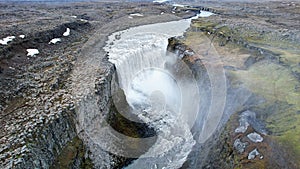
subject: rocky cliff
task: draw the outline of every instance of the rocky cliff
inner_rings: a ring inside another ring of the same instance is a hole
[[[114,164],[114,156],[100,149],[85,137],[78,122],[81,112],[85,113],[86,117],[92,117],[101,115],[105,116],[110,111],[111,84],[114,84],[112,79],[115,73],[114,66],[106,61],[105,52],[101,51],[109,34],[135,25],[179,19],[175,16],[170,15],[154,16],[153,12],[159,15],[163,9],[169,10],[167,6],[156,7],[151,4],[127,4],[123,6],[115,3],[76,4],[60,5],[26,4],[4,3],[1,7],[1,12],[8,12],[2,15],[1,25],[1,39],[14,34],[15,38],[6,45],[1,44],[0,53],[0,110],[1,114],[0,121],[1,130],[0,135],[0,154],[1,168],[52,168],[68,168],[93,167],[89,157],[98,162],[96,166],[105,166],[109,167],[118,166],[119,163]],[[128,13],[137,12],[132,10],[139,5],[148,16],[132,19],[128,18]],[[36,49],[40,52],[32,56],[27,56],[26,50],[30,48]],[[49,42],[56,37],[61,39],[55,45]],[[71,34],[63,36],[68,27]],[[97,151],[90,155],[89,151]],[[148,5],[154,7],[148,9]],[[108,21],[112,23],[103,24]]]
[[[76,136],[75,118],[76,116],[74,102],[66,87],[68,84],[68,75],[72,68],[72,63],[75,58],[77,45],[75,42],[79,40],[85,32],[90,29],[89,23],[80,21],[76,21],[60,25],[51,30],[38,32],[32,35],[28,33],[24,39],[19,38],[8,45],[1,48],[1,126],[3,129],[1,133],[1,164],[6,168],[32,168],[39,167],[48,168],[52,165],[48,161],[54,161],[64,146]],[[72,35],[62,40],[67,40],[57,48],[47,42],[54,38],[62,35],[69,27],[72,31]],[[25,50],[32,47],[40,49],[39,56],[27,57]]]

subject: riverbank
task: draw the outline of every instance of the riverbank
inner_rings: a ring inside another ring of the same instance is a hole
[[[190,29],[186,34],[185,38],[179,39],[178,46],[186,46],[186,48],[195,52],[194,56],[186,57],[192,62],[196,62],[198,58],[203,62],[211,63],[212,51],[216,50],[222,62],[217,64],[221,64],[226,72],[227,86],[227,97],[223,120],[229,119],[229,121],[220,125],[219,131],[203,145],[196,145],[195,152],[190,155],[190,159],[184,166],[188,168],[196,166],[202,168],[216,168],[220,166],[224,168],[298,168],[299,154],[299,113],[299,57],[299,33],[298,29],[299,23],[289,19],[299,17],[300,13],[294,11],[299,8],[299,4],[294,2],[275,2],[267,8],[259,6],[265,2],[250,6],[246,2],[243,6],[244,12],[239,11],[240,6],[236,4],[229,12],[225,6],[219,15],[194,20]],[[211,46],[206,50],[206,41],[211,41]],[[196,153],[201,149],[203,153]],[[256,139],[252,139],[254,134]],[[257,11],[253,9],[261,9]]]

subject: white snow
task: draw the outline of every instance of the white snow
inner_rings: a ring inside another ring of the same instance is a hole
[[[128,16],[129,19],[133,19],[133,17],[132,16]]]
[[[56,43],[61,41],[61,39],[59,38],[55,38],[53,39],[48,43],[51,44],[56,44]]]
[[[200,11],[200,14],[197,16],[202,17],[208,17],[216,14],[214,14],[214,13],[206,11]]]
[[[61,41],[61,39],[59,38],[55,38],[53,39],[48,43],[51,44],[56,44],[56,43]]]
[[[83,22],[88,22],[88,20],[82,19],[79,20]]]
[[[187,5],[177,4],[173,4],[174,7],[179,7],[183,8]]]
[[[25,35],[19,35],[20,38],[24,39],[25,37]]]
[[[143,17],[145,15],[138,13],[134,13],[129,15],[133,17],[134,16],[140,17]]]
[[[39,53],[38,49],[27,49],[28,54],[26,55],[29,56],[33,57],[38,54],[39,54]]]
[[[154,0],[153,3],[162,3],[170,1],[171,0]]]
[[[200,11],[200,13],[190,19],[198,19],[200,17],[208,17],[212,15],[217,15],[211,12],[205,11]]]
[[[63,36],[69,36],[70,34],[70,29],[68,28],[65,30],[67,31],[63,33]]]
[[[163,13],[165,12],[161,12],[161,15],[165,14]]]
[[[77,16],[73,15],[74,16],[70,16],[73,18],[77,18]]]
[[[15,36],[9,36],[7,37],[2,39],[2,41],[0,38],[0,44],[5,45],[9,44],[7,43],[13,40],[14,38],[15,40]]]

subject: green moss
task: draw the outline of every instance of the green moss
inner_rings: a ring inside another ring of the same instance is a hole
[[[193,46],[198,45],[209,37],[211,40],[213,37],[215,42],[222,42],[227,45],[227,42],[233,42],[228,44],[233,46],[234,49],[238,48],[242,51],[249,53],[253,56],[264,60],[251,65],[248,70],[241,70],[231,71],[227,70],[233,79],[232,84],[243,85],[256,95],[263,97],[267,101],[256,106],[258,114],[265,122],[271,138],[276,140],[292,157],[296,157],[293,161],[300,166],[299,158],[300,154],[300,84],[298,75],[300,75],[300,69],[299,65],[300,61],[300,44],[295,44],[287,39],[283,39],[273,33],[259,32],[253,29],[251,30],[235,26],[234,30],[227,26],[223,26],[219,25],[212,20],[208,21],[205,19],[201,18],[192,22],[192,29],[186,33],[186,39],[181,41],[188,46]],[[243,163],[244,159],[234,155],[233,160],[236,168],[241,168],[246,165],[252,168],[265,168],[267,164],[259,161],[251,164],[247,162]],[[244,47],[243,43],[236,42],[245,42],[259,48],[264,49],[273,53],[279,63],[268,60],[265,54],[258,51],[250,50]],[[231,49],[227,47],[225,49]]]
[[[65,169],[74,167],[74,163],[79,160],[80,162],[80,168],[91,169],[93,168],[93,164],[89,158],[85,158],[86,149],[81,139],[78,138],[80,137],[75,137],[73,140],[68,143],[57,158],[55,162],[50,168],[56,169],[57,168],[61,169]]]
[[[196,19],[192,21],[191,27],[195,29],[198,29],[204,31],[208,31],[212,32],[212,30],[219,24],[210,21],[206,21],[200,18],[198,19]]]
[[[289,152],[295,157],[300,157],[300,114],[296,114],[299,110],[299,108],[296,108],[295,105],[289,105],[286,103],[276,103],[279,104],[285,104],[284,109],[280,109],[272,114],[272,116],[269,116],[266,122],[267,122],[267,128],[272,132],[271,134],[275,136],[274,138],[278,140],[281,145]],[[300,164],[299,161],[298,164]]]
[[[279,61],[284,65],[285,65],[290,68],[291,71],[296,73],[300,74],[300,65],[299,67],[300,59],[300,54],[298,50],[294,50],[288,49],[285,50],[272,47],[268,47],[267,50],[270,50],[278,55],[279,55]],[[300,50],[300,45],[299,48]]]
[[[111,127],[112,127],[119,132],[131,137],[137,138],[141,137],[140,136],[138,131],[140,129],[136,126],[134,122],[132,122],[124,117],[121,113],[119,113],[115,106],[112,105],[111,108],[111,112],[109,117],[107,121],[108,121]]]
[[[187,32],[185,35],[186,38],[182,40],[182,44],[183,43],[188,46],[194,46],[196,44],[200,44],[206,39],[202,37],[205,36],[204,33],[198,32]]]
[[[277,100],[284,102],[286,101],[288,104],[297,105],[298,108],[300,108],[300,94],[295,87],[300,84],[297,79],[291,74],[289,70],[282,66],[267,61],[265,62],[260,62],[252,66],[251,66],[249,70],[243,70],[234,72],[241,81],[249,88],[256,93],[263,96],[268,100],[273,102]]]
[[[300,45],[292,42],[286,39],[281,39],[283,38],[277,37],[279,36],[271,33],[272,32],[266,33],[261,33],[254,31],[246,31],[248,32],[243,32],[243,34],[241,34],[241,37],[245,39],[247,42],[255,44],[258,46],[263,47],[269,47],[281,49],[296,49],[300,47]]]
[[[271,131],[272,135],[275,135],[278,141],[290,148],[291,153],[297,156],[300,156],[300,114],[296,113],[300,110],[300,92],[296,90],[296,86],[299,86],[299,82],[291,73],[288,69],[282,66],[269,62],[259,62],[251,67],[247,70],[233,72],[237,77],[245,86],[258,95],[263,96],[267,101],[266,105],[270,106],[282,103],[278,106],[283,108],[276,108],[273,113],[271,111],[266,120],[268,130]]]
[[[235,35],[235,34],[230,28],[226,26],[223,26],[219,28],[218,27],[217,31],[219,35],[222,35],[226,37],[230,37]]]

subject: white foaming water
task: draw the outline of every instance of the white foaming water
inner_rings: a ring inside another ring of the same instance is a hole
[[[159,68],[163,68],[164,62],[164,58],[161,56],[165,55],[165,50],[160,47],[162,46],[166,46],[167,42],[165,38],[159,37],[153,33],[137,33],[139,34],[134,34],[129,37],[125,38],[124,39],[122,35],[122,39],[115,42],[111,49],[108,49],[109,53],[109,61],[115,64],[118,73],[119,79],[119,84],[124,90],[126,94],[128,86],[132,81],[136,74],[140,71],[146,68],[155,67]]]
[[[155,102],[159,102],[159,104],[166,104],[159,107],[165,107],[165,105],[172,108],[172,112],[177,113],[181,106],[181,91],[179,87],[176,83],[176,79],[173,79],[171,75],[159,69],[151,68],[147,68],[149,69],[144,69],[138,73],[132,81],[127,91],[127,99],[131,106],[136,107],[133,105],[139,105],[137,106],[144,105],[146,102],[148,106],[154,107]],[[162,97],[156,97],[155,92],[159,91]],[[152,95],[155,98],[152,103],[151,98]]]
[[[192,85],[190,80],[188,83],[175,79],[165,67],[164,65],[177,56],[166,56],[167,51],[168,39],[170,37],[183,35],[184,31],[189,27],[191,19],[196,18],[201,15],[189,19],[170,22],[147,25],[131,28],[127,30],[115,33],[110,36],[106,47],[104,47],[105,51],[109,52],[109,61],[115,64],[117,70],[119,85],[124,91],[128,102],[132,108],[141,111],[135,111],[140,118],[157,132],[157,141],[148,151],[125,168],[132,169],[138,168],[140,169],[159,168],[170,169],[179,168],[182,166],[195,143],[193,136],[190,130],[191,126],[187,121],[188,118],[194,118],[193,116],[187,117],[192,112],[196,112],[199,110],[197,106],[198,102],[197,87]]]

